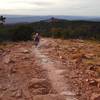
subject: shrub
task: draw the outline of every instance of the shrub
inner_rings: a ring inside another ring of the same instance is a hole
[[[31,26],[27,25],[20,25],[22,26],[17,26],[14,30],[13,28],[13,32],[14,32],[12,37],[13,41],[24,41],[31,40],[32,39],[32,35],[33,29]]]
[[[3,26],[0,26],[0,42],[7,41],[11,40],[11,34],[9,33],[7,28]]]

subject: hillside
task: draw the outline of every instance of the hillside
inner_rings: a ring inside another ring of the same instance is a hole
[[[76,39],[74,38],[89,39],[93,39],[100,40],[100,27],[99,29],[100,25],[100,22],[83,21],[79,20],[81,21],[71,21],[60,19],[55,18],[51,18],[47,20],[43,20],[39,22],[37,22],[30,24],[33,28],[34,31],[37,32],[41,33],[42,36],[48,37],[59,38],[68,39],[72,38]]]
[[[67,20],[53,17],[51,18],[49,18],[45,20],[37,21],[39,22],[27,23],[23,23],[9,24],[5,24],[0,26],[0,42],[5,41],[19,41],[23,40],[27,41],[28,40],[32,40],[32,36],[37,32],[41,33],[41,36],[46,37],[58,38],[65,39],[78,39],[93,40],[100,41],[100,22],[83,21],[82,20],[72,21]]]

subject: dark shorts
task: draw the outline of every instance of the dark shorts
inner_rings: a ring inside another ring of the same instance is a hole
[[[39,38],[35,38],[34,40],[36,47],[39,43],[40,39]]]
[[[35,38],[34,40],[35,42],[39,42],[41,40],[39,38]]]

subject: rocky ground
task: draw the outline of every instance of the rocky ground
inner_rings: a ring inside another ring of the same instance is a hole
[[[64,68],[67,72],[63,73],[66,79],[69,79],[69,83],[76,93],[79,100],[100,100],[100,43],[95,42],[91,41],[81,40],[61,40],[57,39],[51,40],[53,39],[48,39],[49,42],[44,43],[45,46],[44,49],[42,45],[43,51],[48,52],[48,54],[46,54],[55,60],[56,59],[61,62],[64,66]],[[59,66],[62,68],[63,66]],[[66,73],[70,72],[69,73],[69,74]]]
[[[37,48],[33,47],[33,43],[31,42],[7,43],[0,44],[0,100],[100,100],[100,44],[96,42],[79,40],[69,40],[49,39],[42,39],[41,42],[40,46]],[[72,96],[75,92],[75,96],[76,97],[70,98],[67,96],[71,95]]]
[[[32,45],[32,43],[28,42],[26,43],[23,42],[19,43],[10,43],[4,44],[0,46],[0,100],[32,100],[33,96],[38,94],[39,95],[44,95],[49,93],[50,91],[52,94],[53,90],[46,74],[45,70],[41,69],[41,67],[36,62],[36,61],[33,54],[32,56],[30,49]]]

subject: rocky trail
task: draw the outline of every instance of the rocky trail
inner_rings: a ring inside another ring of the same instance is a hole
[[[34,48],[33,42],[29,41],[28,42],[10,43],[4,43],[0,45],[0,100],[100,100],[100,48],[100,44],[98,43],[93,43],[81,40],[69,40],[49,39],[42,39],[40,44],[38,48]]]

